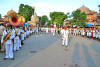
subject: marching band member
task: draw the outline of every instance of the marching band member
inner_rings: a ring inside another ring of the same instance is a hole
[[[16,31],[14,41],[14,51],[18,51],[19,49],[19,43],[20,45],[19,38],[18,31],[20,30],[16,29]]]
[[[4,45],[5,47],[3,40],[4,38],[7,34],[7,29],[5,29],[2,34],[1,39],[1,50],[3,53],[5,49]]]
[[[13,44],[12,39],[14,39],[15,35],[14,37],[15,34],[13,30],[12,29],[12,28],[8,30],[8,34],[6,34],[8,38],[9,37],[6,41],[5,43],[5,47],[6,51],[5,52],[5,56],[4,60],[8,59],[9,58],[12,60],[14,60],[13,51]]]
[[[67,27],[68,26],[65,26],[63,34],[64,39],[63,40],[63,46],[64,44],[67,48],[68,45],[68,41],[69,31]]]
[[[73,31],[73,35],[76,36],[76,28],[74,28]]]
[[[100,42],[100,29],[99,27],[99,32],[98,37]]]
[[[87,30],[87,36],[89,39],[89,30]]]
[[[52,35],[54,36],[56,32],[55,28],[53,27],[51,30]]]
[[[61,32],[62,44],[64,47],[64,27],[62,27]]]
[[[83,38],[85,35],[85,30],[84,29],[81,31],[82,33]]]
[[[96,32],[94,28],[92,32],[93,34],[93,38],[97,37],[96,36]]]
[[[48,26],[46,29],[46,33],[50,32],[49,31]]]
[[[24,31],[21,27],[21,43],[23,46],[24,42],[23,44],[24,38]]]
[[[18,41],[19,45],[18,43],[17,47],[20,48],[22,47],[21,42],[21,29],[18,29],[17,37],[18,35],[19,37]]]
[[[27,34],[26,33],[26,29],[24,29],[24,37],[26,41],[26,38]]]

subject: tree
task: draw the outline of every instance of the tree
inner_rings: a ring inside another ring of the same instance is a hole
[[[73,17],[72,21],[71,21],[73,25],[84,26],[86,26],[86,22],[85,24],[86,20],[86,16],[85,12],[80,12],[80,10],[77,10],[72,12],[72,17]]]
[[[41,18],[41,25],[44,26],[47,21],[48,23],[48,17],[45,15],[44,14]]]
[[[48,20],[47,25],[50,26],[52,26],[50,25],[54,23],[50,20]]]
[[[0,19],[2,19],[1,14],[0,15]]]
[[[52,12],[51,11],[50,16],[52,22],[56,22],[56,25],[59,26],[63,26],[63,23],[64,21],[67,17],[66,13],[65,15],[64,12]]]
[[[19,9],[19,10],[18,14],[24,17],[26,21],[26,22],[31,20],[31,16],[34,14],[34,10],[31,6],[22,4],[20,4]]]
[[[38,17],[41,22],[41,16],[38,16]]]
[[[96,21],[100,22],[100,15],[99,13],[97,17],[99,19]]]

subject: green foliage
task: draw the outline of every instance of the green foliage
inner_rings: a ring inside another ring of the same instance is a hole
[[[100,19],[100,16],[98,16],[98,19]]]
[[[45,15],[44,15],[40,18],[41,20],[41,25],[45,25],[46,22],[48,22],[48,17]]]
[[[51,11],[50,16],[52,22],[56,22],[56,25],[59,26],[63,26],[63,23],[64,21],[67,17],[66,13],[65,15],[64,12],[52,12]]]
[[[86,14],[84,12],[80,12],[80,10],[77,10],[73,12],[72,15],[73,18],[71,22],[72,22],[73,25],[84,26],[86,26],[86,22],[85,24],[86,20]]]
[[[0,19],[2,19],[1,14],[0,15]]]
[[[31,20],[31,16],[34,14],[34,10],[31,6],[22,4],[20,4],[19,9],[19,10],[18,14],[24,17],[26,21],[26,22]]]
[[[47,25],[50,26],[52,26],[50,25],[54,23],[50,20],[48,20]]]
[[[41,22],[41,16],[38,16],[38,17]]]

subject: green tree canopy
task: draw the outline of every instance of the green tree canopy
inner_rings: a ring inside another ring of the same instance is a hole
[[[48,22],[48,17],[45,15],[44,15],[40,18],[41,20],[41,24],[42,26],[45,25],[46,22]]]
[[[100,14],[96,17],[98,18],[98,22],[100,22]]]
[[[38,17],[41,22],[41,16],[38,16]]]
[[[1,14],[0,15],[0,19],[2,19]]]
[[[20,4],[19,9],[19,10],[18,14],[24,17],[26,21],[26,22],[31,20],[31,16],[34,14],[34,10],[31,6],[22,4]]]
[[[52,26],[50,25],[54,23],[50,20],[48,20],[47,25],[50,26]]]
[[[80,12],[80,10],[75,10],[77,11],[73,11],[72,14],[73,19],[72,20],[72,24],[75,25],[82,26],[86,26],[86,22],[85,24],[86,20],[86,16],[85,12]]]
[[[64,21],[67,17],[66,13],[65,15],[64,12],[52,12],[51,11],[50,16],[52,22],[56,22],[57,26],[60,26],[58,25],[62,26]]]

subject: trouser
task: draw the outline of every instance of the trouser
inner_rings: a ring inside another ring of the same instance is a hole
[[[19,50],[19,44],[21,43],[15,43],[14,46],[14,51]]]
[[[0,51],[4,52],[5,50],[5,45],[3,45],[5,44],[1,45],[1,47]]]
[[[13,58],[13,44],[5,44],[5,46],[6,52],[5,50],[6,55],[5,58]]]
[[[65,46],[68,46],[68,37],[66,37],[65,40]]]
[[[23,39],[22,41],[21,39],[21,44],[24,45]]]
[[[62,38],[62,45],[66,44],[65,43],[65,38]]]
[[[74,36],[76,36],[76,33],[73,33]]]
[[[64,37],[62,40],[62,45],[68,46],[68,37]]]
[[[22,47],[21,42],[21,41],[20,39],[18,43],[20,43],[16,46],[19,48],[21,48]]]
[[[53,32],[53,37],[55,34],[55,32]]]

